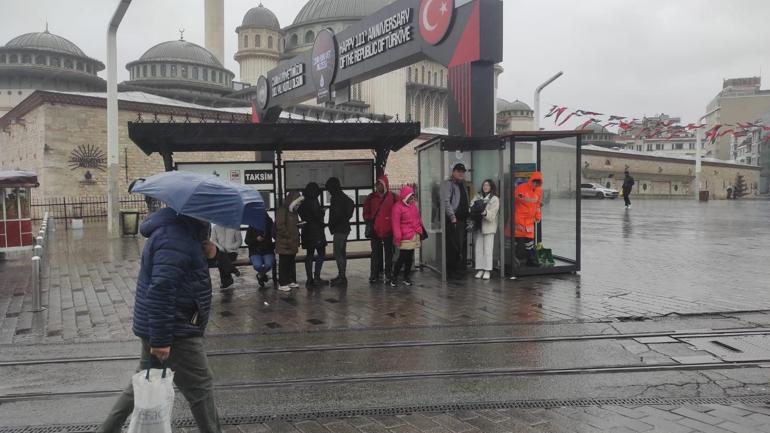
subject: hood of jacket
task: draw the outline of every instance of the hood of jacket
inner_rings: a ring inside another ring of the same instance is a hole
[[[535,187],[534,182],[536,181],[540,181],[542,186],[543,181],[543,177],[540,171],[535,171],[530,177],[528,181],[529,185],[530,185],[534,191]]]
[[[312,200],[316,199],[320,196],[321,190],[318,184],[312,182],[307,185],[303,191],[303,196],[308,200]]]
[[[390,192],[389,180],[387,176],[388,175],[382,175],[378,177],[377,178],[377,183],[381,183],[383,184],[385,188],[385,192],[384,193],[386,194]]]
[[[341,183],[339,179],[335,177],[330,177],[327,181],[325,185],[326,190],[330,192],[328,193],[334,194],[338,194],[342,192]]]
[[[400,200],[405,203],[407,198],[412,195],[414,195],[414,191],[412,187],[407,185],[406,185],[402,187],[400,192],[399,195]]]
[[[287,195],[283,205],[291,212],[294,212],[301,202],[295,203],[298,199],[302,198],[298,191],[290,191]],[[292,209],[292,205],[295,205],[294,209]]]
[[[208,224],[199,222],[193,218],[179,214],[171,208],[165,207],[151,214],[140,226],[140,232],[144,237],[149,238],[158,228],[166,226],[177,225],[185,227],[198,238],[202,241],[206,236],[206,232],[208,229]]]

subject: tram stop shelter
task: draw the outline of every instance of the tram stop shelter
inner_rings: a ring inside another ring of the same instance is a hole
[[[39,186],[37,175],[31,172],[21,171],[0,171],[0,254],[7,252],[29,249],[34,245],[34,241],[31,212],[31,188]]]
[[[419,198],[423,221],[429,233],[421,251],[421,264],[441,274],[444,281],[447,275],[446,238],[446,209],[440,197],[441,183],[449,178],[455,164],[461,162],[467,167],[466,184],[471,204],[485,179],[491,179],[497,184],[500,201],[499,225],[494,249],[495,267],[501,278],[562,273],[574,273],[580,271],[581,236],[581,131],[520,131],[485,137],[437,136],[417,147],[420,191]],[[540,171],[544,177],[542,209],[542,220],[536,227],[536,242],[552,252],[553,263],[538,267],[528,267],[522,256],[521,246],[517,249],[513,236],[515,215],[514,192],[517,185],[528,180],[533,171]],[[472,262],[472,249],[466,244],[467,262]],[[473,240],[469,233],[468,244]]]

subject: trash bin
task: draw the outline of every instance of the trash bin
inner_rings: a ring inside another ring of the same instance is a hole
[[[120,212],[122,232],[123,236],[136,236],[138,232],[139,222],[139,218],[140,212],[136,209],[121,209]]]
[[[707,190],[701,190],[699,193],[699,201],[704,202],[710,201],[709,200],[709,191]]]

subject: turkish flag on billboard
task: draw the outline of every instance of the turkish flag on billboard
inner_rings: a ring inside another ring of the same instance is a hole
[[[446,35],[450,27],[455,10],[454,0],[422,0],[420,5],[419,24],[420,33],[425,41],[432,45],[436,45],[442,41]]]

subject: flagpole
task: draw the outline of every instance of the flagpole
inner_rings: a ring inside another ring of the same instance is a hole
[[[700,200],[700,181],[702,165],[701,157],[702,153],[702,145],[701,132],[702,128],[700,126],[705,119],[721,109],[721,107],[716,107],[716,108],[703,115],[699,120],[696,131],[696,145],[695,168],[694,194],[696,202]]]
[[[540,120],[541,116],[540,105],[540,95],[543,89],[564,74],[562,70],[556,74],[537,87],[534,96],[534,129],[539,132],[540,128]]]

